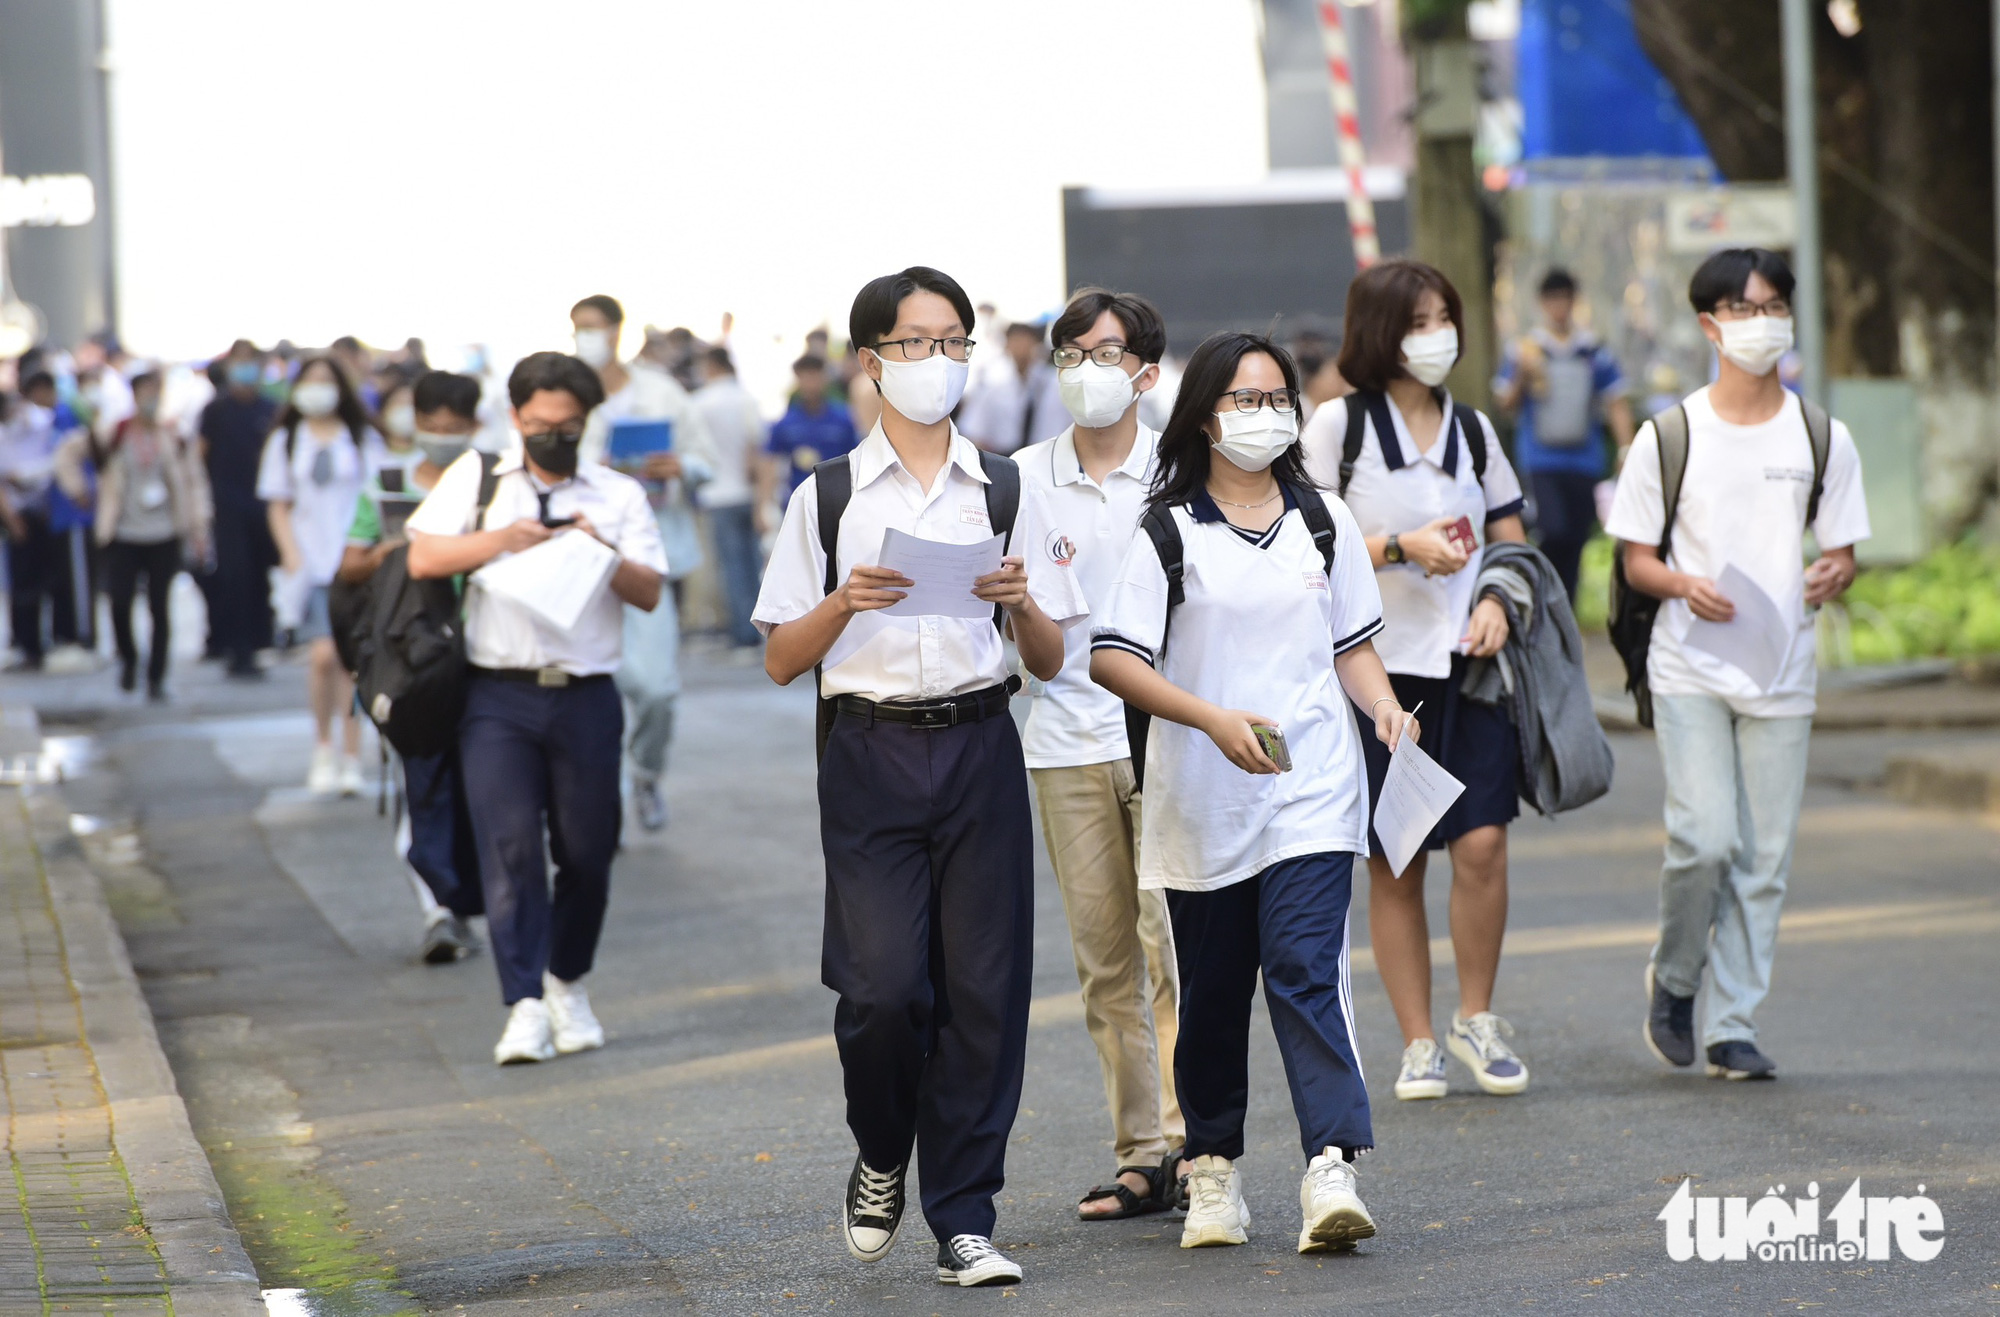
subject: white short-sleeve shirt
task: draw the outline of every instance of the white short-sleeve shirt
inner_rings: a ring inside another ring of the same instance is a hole
[[[385,443],[371,427],[356,439],[343,428],[331,442],[319,442],[310,426],[301,421],[291,442],[283,426],[270,433],[261,455],[256,493],[261,500],[290,502],[293,531],[307,579],[312,585],[328,585],[337,573],[362,489],[389,456]]]
[[[1365,536],[1406,533],[1443,517],[1467,517],[1481,546],[1462,569],[1448,576],[1430,577],[1416,563],[1386,564],[1377,570],[1385,623],[1375,646],[1389,672],[1437,679],[1449,675],[1452,654],[1459,652],[1469,617],[1488,524],[1522,510],[1522,489],[1488,418],[1478,412],[1479,436],[1464,435],[1450,422],[1454,407],[1447,393],[1441,402],[1447,419],[1429,450],[1419,451],[1395,402],[1384,394],[1365,422],[1363,444],[1343,498]],[[1349,408],[1361,395],[1352,395],[1322,405],[1307,423],[1301,439],[1313,478],[1330,487],[1337,486]],[[1483,484],[1464,443],[1484,441],[1486,457]],[[1386,448],[1380,430],[1385,417],[1393,434]]]
[[[1136,530],[1153,475],[1159,435],[1141,424],[1128,458],[1099,484],[1083,472],[1076,453],[1073,426],[1052,439],[1021,449],[1013,456],[1022,469],[1024,482],[1041,490],[1074,555],[1072,567],[1086,600],[1096,607],[1107,597]],[[1111,762],[1129,756],[1122,701],[1089,679],[1089,628],[1079,626],[1066,630],[1064,669],[1049,683],[1037,685],[1022,739],[1028,768],[1055,768]]]
[[[822,662],[822,694],[852,694],[878,701],[925,701],[971,692],[1004,682],[1008,674],[1000,633],[988,617],[892,616],[875,609],[852,616]],[[838,531],[835,581],[844,581],[854,566],[876,564],[888,528],[940,542],[973,543],[993,536],[986,500],[987,479],[974,446],[953,428],[949,458],[927,490],[905,469],[879,424],[850,455],[853,492]],[[765,574],[752,620],[763,633],[807,614],[824,600],[825,559],[819,532],[816,477],[809,477],[793,492]],[[1008,552],[1023,558],[1031,597],[1052,620],[1066,629],[1084,618],[1088,609],[1071,567],[1069,549],[1041,490],[1025,480]]]
[[[406,527],[411,534],[455,535],[508,526],[519,520],[540,518],[542,510],[537,491],[549,494],[548,515],[557,518],[585,514],[600,536],[625,559],[664,574],[668,566],[654,514],[639,482],[599,464],[581,463],[574,477],[546,491],[525,468],[518,448],[498,461],[493,499],[479,524],[474,524],[482,467],[479,453],[467,453],[453,463],[411,516]],[[624,605],[606,583],[589,603],[571,632],[558,631],[518,603],[491,595],[469,577],[464,604],[468,659],[474,666],[499,669],[559,668],[578,677],[616,672],[622,651]]]
[[[1266,546],[1253,545],[1226,522],[1206,494],[1192,505],[1171,511],[1184,542],[1184,600],[1167,626],[1167,577],[1150,537],[1134,535],[1112,588],[1092,619],[1092,647],[1125,650],[1151,662],[1172,684],[1224,708],[1245,709],[1274,719],[1285,735],[1294,769],[1278,775],[1250,775],[1229,762],[1207,735],[1193,728],[1154,718],[1148,736],[1139,877],[1141,887],[1212,891],[1246,879],[1283,860],[1325,852],[1367,853],[1367,779],[1355,717],[1335,670],[1334,657],[1374,637],[1382,625],[1381,598],[1357,522],[1337,498],[1326,497],[1336,534],[1332,577],[1291,499]]]
[[[1814,618],[1804,604],[1803,536],[1813,474],[1812,450],[1799,401],[1789,393],[1775,417],[1756,425],[1734,425],[1716,415],[1706,387],[1684,400],[1689,424],[1688,457],[1666,564],[1676,571],[1714,580],[1732,563],[1760,585],[1795,624],[1790,653],[1772,689],[1762,692],[1742,670],[1682,643],[1695,617],[1685,599],[1666,600],[1656,620],[1649,649],[1648,680],[1658,695],[1712,695],[1723,699],[1739,714],[1762,717],[1810,716],[1816,707],[1816,648]],[[1639,429],[1620,475],[1606,532],[1621,541],[1658,546],[1665,517],[1657,433],[1650,420]],[[1820,506],[1812,529],[1821,549],[1845,548],[1870,536],[1859,454],[1846,425],[1834,419]]]

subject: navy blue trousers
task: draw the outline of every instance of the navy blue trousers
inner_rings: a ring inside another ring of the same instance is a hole
[[[454,751],[432,756],[403,756],[405,806],[409,815],[410,843],[405,859],[429,888],[439,905],[462,918],[484,913],[476,839]]]
[[[1285,1068],[1305,1153],[1310,1159],[1332,1145],[1348,1155],[1373,1147],[1369,1101],[1354,1038],[1346,930],[1354,855],[1322,853],[1282,861],[1241,882],[1209,892],[1167,890],[1182,989],[1174,1075],[1187,1129],[1186,1156],[1219,1155],[1233,1160],[1243,1155],[1252,999],[1261,968],[1269,1014]]]
[[[1596,527],[1595,487],[1599,477],[1572,471],[1536,471],[1528,473],[1535,509],[1535,537],[1537,545],[1553,565],[1573,602],[1577,593],[1582,553]]]
[[[1025,765],[1015,723],[1005,714],[938,731],[841,715],[833,728],[818,777],[827,879],[822,981],[840,995],[834,1019],[851,1130],[868,1165],[885,1171],[905,1164],[915,1142],[924,1217],[939,1239],[970,1233],[990,1236],[1023,1079],[1032,964],[1032,834]]]
[[[619,781],[623,720],[622,699],[610,678],[591,678],[558,688],[476,675],[471,679],[460,734],[460,767],[470,812],[492,948],[505,1004],[541,995],[544,969],[568,982],[591,970],[607,904],[611,864],[618,846],[622,815]],[[555,866],[552,897],[548,861]]]

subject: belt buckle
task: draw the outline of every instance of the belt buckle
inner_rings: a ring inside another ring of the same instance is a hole
[[[543,667],[536,671],[536,683],[539,688],[562,688],[570,684],[570,674],[558,667]]]
[[[922,708],[916,711],[912,720],[912,726],[923,729],[939,729],[950,728],[956,724],[958,711],[957,705],[950,703],[943,703]]]

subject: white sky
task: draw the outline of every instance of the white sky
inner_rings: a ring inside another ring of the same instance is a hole
[[[1266,141],[1255,0],[846,0],[109,0],[121,325],[133,351],[177,358],[211,355],[237,336],[320,344],[346,332],[385,346],[418,334],[443,358],[454,345],[486,341],[502,371],[520,352],[568,344],[567,308],[581,295],[609,291],[627,306],[629,355],[644,323],[685,324],[707,337],[730,310],[746,378],[768,390],[811,326],[829,320],[841,337],[853,292],[868,278],[915,262],[940,266],[1010,317],[1035,316],[1063,299],[1061,186],[1240,183],[1265,174]]]

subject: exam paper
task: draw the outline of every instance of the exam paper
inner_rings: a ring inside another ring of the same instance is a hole
[[[1725,624],[1695,618],[1683,640],[1684,646],[1704,652],[1744,671],[1760,690],[1768,691],[1781,675],[1797,629],[1787,620],[1775,601],[1745,572],[1729,563],[1716,581],[1720,590],[1735,606],[1735,619]]]
[[[1437,823],[1465,789],[1463,784],[1440,766],[1405,735],[1393,754],[1375,810],[1373,825],[1393,874],[1400,878]]]
[[[972,596],[973,583],[978,577],[999,571],[1005,538],[999,535],[971,544],[947,543],[920,538],[891,528],[886,533],[878,565],[901,573],[913,582],[904,599],[880,611],[891,616],[945,616],[982,619],[991,616],[995,605]]]
[[[618,554],[591,535],[577,529],[557,533],[541,544],[496,560],[477,570],[469,579],[490,593],[522,605],[550,626],[565,632],[572,630],[587,606],[607,583],[617,564]]]

